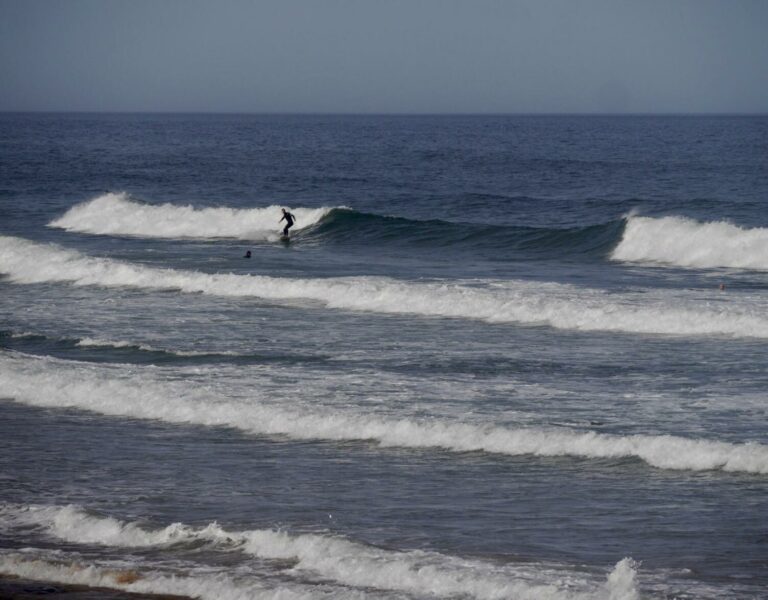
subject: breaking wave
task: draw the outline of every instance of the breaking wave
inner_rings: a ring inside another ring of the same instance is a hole
[[[29,579],[94,588],[85,593],[78,588],[72,596],[94,598],[101,597],[98,588],[116,589],[139,594],[160,594],[164,598],[191,598],[207,600],[316,600],[330,593],[341,600],[365,600],[373,596],[359,591],[325,585],[318,591],[318,586],[282,583],[278,587],[270,582],[251,577],[244,581],[242,576],[236,579],[221,569],[196,569],[191,565],[171,570],[165,564],[160,568],[133,558],[131,562],[85,559],[78,554],[67,552],[44,552],[27,548],[24,552],[0,552],[0,574]]]
[[[482,249],[495,251],[498,258],[508,257],[517,252],[545,256],[607,255],[614,261],[659,263],[692,268],[734,268],[768,270],[768,228],[743,228],[724,221],[703,223],[685,217],[673,216],[658,218],[635,216],[602,224],[564,229],[448,222],[440,220],[418,220],[360,212],[345,207],[291,208],[298,220],[295,229],[308,239],[326,243],[365,244]],[[199,208],[169,204],[156,205],[136,201],[124,193],[108,193],[73,207],[49,226],[82,233],[162,238],[276,240],[281,214],[279,206],[245,209],[221,207]]]
[[[4,527],[36,527],[59,539],[75,544],[95,544],[132,548],[197,543],[203,542],[218,550],[230,552],[237,551],[263,559],[293,561],[291,573],[302,577],[303,581],[321,579],[340,585],[379,591],[450,597],[457,596],[487,600],[507,598],[534,599],[543,598],[581,600],[608,598],[616,600],[633,600],[637,598],[637,566],[633,560],[626,558],[617,564],[604,583],[591,582],[572,572],[536,564],[498,564],[460,558],[427,551],[393,551],[363,544],[328,534],[296,534],[270,529],[235,531],[226,530],[216,523],[197,528],[177,522],[161,529],[146,529],[136,524],[90,514],[77,506],[24,506],[0,504],[0,523]],[[0,561],[0,569],[7,566]]]
[[[673,216],[660,218],[632,216],[628,220],[622,239],[611,255],[612,260],[635,262],[653,262],[692,268],[716,268],[720,267],[761,270],[768,270],[768,228],[743,228],[723,221],[702,223],[686,218]]]
[[[296,279],[234,274],[218,274],[150,267],[114,260],[91,257],[53,245],[41,244],[14,237],[0,236],[0,271],[16,283],[68,282],[72,284],[111,287],[125,286],[154,290],[167,289],[224,296],[251,297],[277,301],[312,300],[331,308],[397,314],[476,319],[487,321],[549,326],[560,329],[656,334],[709,335],[768,338],[768,319],[763,301],[759,298],[734,299],[726,304],[712,302],[710,296],[688,292],[660,291],[656,293],[614,293],[562,284],[521,281],[411,282],[382,277],[359,277]]]
[[[125,235],[154,238],[232,238],[248,240],[264,240],[276,238],[280,229],[281,207],[276,205],[262,208],[236,209],[219,207],[199,208],[169,204],[155,205],[134,201],[126,193],[107,193],[92,200],[81,203],[71,208],[61,217],[51,222],[49,226],[75,232],[106,235]],[[331,209],[327,208],[291,208],[291,212],[297,217],[294,231],[306,228],[320,221]]]
[[[497,258],[504,258],[519,252],[542,256],[605,255],[619,241],[624,224],[624,220],[567,229],[461,223],[438,220],[418,220],[360,212],[344,207],[290,209],[298,219],[294,230],[306,239],[321,243],[394,245],[398,246],[452,248],[492,251]],[[221,207],[198,208],[170,204],[154,205],[136,201],[124,193],[109,193],[70,208],[63,216],[50,222],[49,226],[75,232],[108,235],[127,235],[151,238],[191,238],[204,239],[231,238],[255,241],[261,240],[276,241],[281,214],[279,206],[245,209]]]
[[[299,440],[368,441],[385,447],[433,448],[451,452],[483,452],[508,456],[571,457],[591,459],[617,459],[634,458],[661,469],[701,471],[714,470],[760,474],[768,474],[768,446],[754,443],[739,444],[666,435],[615,435],[558,428],[504,427],[488,423],[466,423],[443,418],[423,419],[378,416],[358,410],[339,411],[335,409],[291,410],[267,401],[268,394],[260,392],[257,379],[250,389],[249,398],[236,399],[200,389],[189,383],[159,379],[153,370],[107,368],[6,353],[0,356],[0,378],[3,396],[34,406],[81,409],[107,415],[156,420],[172,423],[231,427],[251,434],[281,436]]]

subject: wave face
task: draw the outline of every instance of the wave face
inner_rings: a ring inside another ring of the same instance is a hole
[[[714,470],[760,474],[768,474],[768,447],[760,444],[738,444],[665,435],[615,435],[558,428],[502,427],[487,423],[466,423],[444,418],[427,420],[381,416],[353,410],[340,411],[335,408],[291,411],[268,401],[268,392],[261,392],[255,383],[248,399],[240,401],[216,394],[197,391],[197,387],[188,383],[163,381],[151,370],[110,368],[80,365],[49,359],[0,355],[0,374],[4,395],[24,404],[46,407],[81,409],[107,415],[156,420],[172,423],[230,427],[252,434],[285,436],[296,440],[369,441],[384,447],[431,448],[460,453],[477,451],[500,455],[552,457],[566,456],[591,459],[617,459],[634,458],[661,469],[701,471]]]
[[[546,228],[449,222],[440,220],[417,220],[359,212],[343,208],[334,208],[306,233],[310,236],[322,241],[388,244],[443,248],[482,249],[498,251],[500,258],[511,252],[524,252],[529,254],[548,256],[569,255],[605,255],[619,241],[625,221],[614,221],[604,224],[571,228]]]
[[[611,254],[612,260],[635,262],[653,262],[692,268],[716,268],[720,267],[761,270],[768,270],[768,228],[757,228],[747,229],[725,222],[700,223],[694,220],[681,217],[654,218],[634,216],[629,218],[621,241]]]
[[[161,529],[146,529],[134,523],[89,514],[78,507],[0,505],[0,524],[5,527],[36,527],[59,539],[78,544],[97,544],[128,548],[150,547],[206,543],[209,548],[227,552],[237,551],[263,559],[293,561],[292,573],[306,580],[319,578],[339,585],[382,591],[446,597],[458,596],[483,600],[507,598],[566,600],[588,600],[607,597],[617,600],[634,600],[638,598],[636,563],[630,559],[619,561],[602,586],[586,581],[575,574],[538,565],[500,565],[424,551],[391,551],[354,542],[337,536],[317,534],[293,534],[271,529],[229,531],[214,523],[197,528],[177,522]]]
[[[191,206],[180,206],[171,204],[153,205],[134,201],[126,193],[108,193],[94,199],[74,206],[61,217],[49,223],[49,226],[75,232],[106,235],[126,235],[153,238],[233,238],[247,240],[264,240],[276,238],[278,232],[282,227],[279,222],[282,215],[280,206],[248,209],[214,208],[197,209]],[[330,208],[296,208],[290,210],[296,217],[295,230],[306,228],[318,222],[329,212]]]
[[[114,260],[89,257],[77,252],[14,237],[0,236],[0,271],[17,283],[67,282],[72,284],[108,287],[126,286],[152,290],[171,289],[183,292],[289,301],[302,299],[317,301],[330,308],[397,314],[475,319],[496,323],[517,323],[585,331],[607,331],[650,334],[711,335],[768,338],[768,318],[759,299],[730,302],[727,306],[716,306],[708,296],[700,299],[693,294],[662,292],[656,295],[610,294],[603,291],[561,284],[520,281],[447,283],[415,283],[380,277],[353,277],[314,279],[295,279],[233,274],[209,274],[191,271],[153,268]]]

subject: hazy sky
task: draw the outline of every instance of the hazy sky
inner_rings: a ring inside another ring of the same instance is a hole
[[[0,110],[287,112],[495,112],[768,112],[768,0],[241,0],[0,0]]]

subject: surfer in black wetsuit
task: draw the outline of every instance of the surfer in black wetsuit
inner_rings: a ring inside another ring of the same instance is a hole
[[[288,237],[289,233],[289,229],[294,225],[295,219],[294,215],[293,215],[284,208],[282,209],[283,215],[279,222],[286,221],[286,225],[283,230],[282,237]]]

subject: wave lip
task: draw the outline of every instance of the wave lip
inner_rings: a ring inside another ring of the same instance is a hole
[[[485,320],[491,323],[514,323],[549,326],[568,330],[681,335],[724,335],[738,337],[768,338],[768,319],[765,315],[765,304],[755,298],[721,307],[688,294],[668,294],[655,297],[650,294],[610,294],[597,290],[562,284],[519,281],[441,282],[409,282],[380,277],[358,277],[295,279],[251,275],[215,274],[151,267],[114,260],[90,257],[52,245],[41,244],[14,237],[0,236],[0,273],[7,273],[15,283],[67,282],[72,284],[111,287],[125,286],[152,290],[171,289],[183,292],[284,301],[313,299],[329,308],[383,313]]]
[[[156,420],[172,423],[231,427],[251,434],[284,436],[298,440],[369,441],[385,447],[433,448],[455,453],[480,452],[511,456],[561,457],[622,459],[634,458],[660,469],[697,471],[714,470],[768,475],[768,446],[755,443],[738,444],[665,435],[621,435],[572,430],[498,426],[491,423],[466,423],[447,420],[424,420],[378,416],[351,410],[344,412],[320,409],[292,411],[267,403],[255,383],[248,401],[240,401],[207,392],[199,392],[188,384],[164,381],[150,371],[132,370],[127,375],[118,368],[84,367],[57,360],[0,355],[0,378],[5,396],[28,405],[61,408],[76,408],[107,415]]]
[[[199,208],[169,204],[155,205],[136,202],[125,193],[109,193],[79,204],[69,209],[63,216],[50,222],[49,226],[73,232],[106,235],[126,235],[151,238],[231,238],[249,240],[263,240],[272,239],[280,229],[281,207],[275,205],[263,208],[237,209],[223,207]],[[296,217],[295,231],[314,225],[330,212],[331,208],[296,208],[290,210]]]
[[[730,268],[768,270],[768,228],[746,229],[723,221],[702,223],[687,218],[674,216],[657,218],[629,216],[622,240],[611,254],[611,259],[618,261],[637,262],[653,262],[691,268]]]
[[[393,551],[363,544],[329,534],[294,534],[271,529],[229,531],[214,522],[197,529],[178,522],[161,529],[150,530],[109,517],[92,516],[79,507],[0,505],[0,526],[37,526],[50,535],[68,542],[132,548],[189,543],[203,541],[222,551],[238,551],[261,558],[297,561],[292,570],[312,579],[319,577],[341,585],[380,590],[451,597],[458,595],[485,600],[505,598],[537,599],[542,598],[584,600],[600,597],[607,591],[612,598],[636,599],[636,564],[630,559],[621,560],[601,587],[561,570],[541,565],[497,565],[477,560],[468,560],[428,551]],[[564,574],[569,581],[565,586],[562,581]]]

